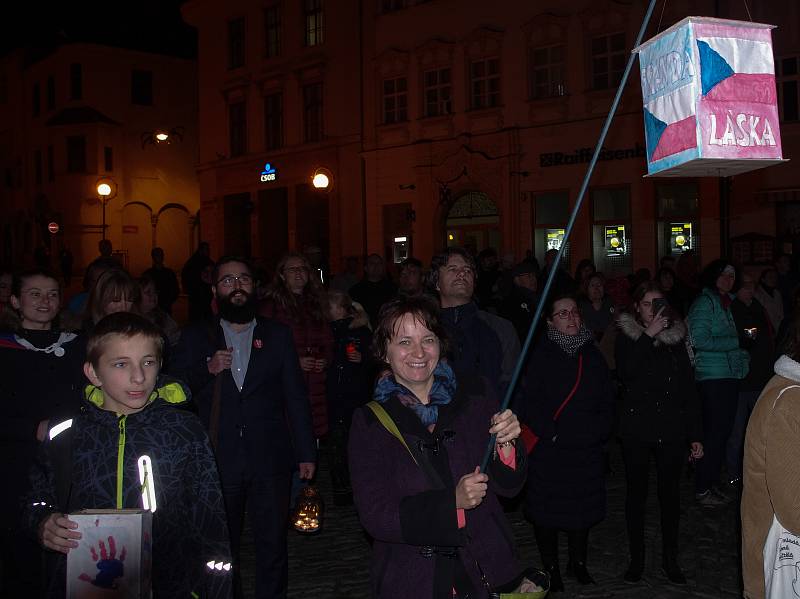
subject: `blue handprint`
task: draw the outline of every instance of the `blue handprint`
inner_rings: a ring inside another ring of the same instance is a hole
[[[122,577],[124,573],[124,562],[126,555],[126,548],[123,547],[118,559],[116,553],[116,544],[113,536],[108,536],[108,551],[103,540],[99,541],[99,547],[100,553],[98,559],[98,554],[94,547],[90,548],[92,558],[96,563],[98,571],[96,576],[93,580],[89,574],[82,573],[78,579],[88,582],[97,587],[107,589],[117,589],[117,585],[116,580]]]

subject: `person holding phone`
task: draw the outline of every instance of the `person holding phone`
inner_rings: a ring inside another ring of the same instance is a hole
[[[633,295],[632,313],[623,313],[617,322],[621,332],[617,337],[615,351],[617,374],[623,386],[623,400],[619,428],[626,471],[626,521],[630,555],[630,565],[624,576],[627,582],[635,583],[642,579],[645,562],[645,543],[644,526],[651,454],[655,458],[661,516],[662,548],[662,570],[669,580],[676,584],[685,584],[686,580],[677,560],[680,507],[680,477],[688,452],[694,460],[702,457],[700,408],[686,345],[687,327],[668,304],[659,285],[652,281],[639,284]]]

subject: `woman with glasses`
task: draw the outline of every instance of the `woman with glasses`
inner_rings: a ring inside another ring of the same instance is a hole
[[[551,591],[564,591],[558,560],[558,531],[566,531],[569,545],[567,572],[583,585],[595,582],[587,570],[587,547],[589,529],[605,518],[606,507],[604,443],[610,434],[613,419],[614,395],[606,362],[594,343],[592,333],[584,326],[574,295],[554,294],[546,304],[546,332],[529,359],[523,397],[516,403],[520,418],[539,439],[530,455],[525,513],[534,525],[537,542],[544,566],[551,574]]]
[[[85,347],[81,337],[60,329],[58,316],[61,306],[61,288],[56,276],[45,270],[31,270],[14,277],[9,300],[10,307],[17,313],[18,327],[0,337],[0,395],[3,405],[0,423],[0,465],[3,472],[4,490],[0,506],[7,515],[6,525],[0,528],[3,550],[0,557],[7,596],[37,596],[42,577],[39,568],[41,557],[39,548],[16,528],[20,518],[20,495],[27,487],[28,471],[50,427],[62,421],[79,408],[84,378]]]
[[[301,253],[289,252],[282,257],[277,266],[273,279],[259,308],[260,315],[275,319],[291,327],[296,349],[308,388],[313,420],[314,432],[317,439],[324,437],[328,431],[326,391],[326,371],[332,359],[334,342],[327,316],[327,301],[324,290],[316,278],[311,276],[311,267],[306,257]]]
[[[662,290],[656,282],[646,282],[639,285],[633,295],[633,312],[622,314],[618,322],[620,333],[616,340],[617,375],[623,386],[623,400],[619,426],[626,472],[626,519],[631,564],[624,576],[626,582],[637,583],[643,575],[645,560],[645,509],[648,490],[650,458],[654,455],[658,482],[657,490],[661,513],[662,565],[664,574],[674,584],[685,584],[686,580],[677,561],[680,506],[680,477],[690,446],[692,459],[702,458],[700,410],[693,373],[686,346],[686,325],[666,301]]]

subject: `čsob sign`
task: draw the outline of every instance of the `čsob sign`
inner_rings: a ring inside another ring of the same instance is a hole
[[[260,182],[269,182],[277,180],[277,171],[268,161],[265,165],[263,170],[260,175]]]

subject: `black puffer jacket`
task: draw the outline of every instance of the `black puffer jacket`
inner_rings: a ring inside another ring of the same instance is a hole
[[[676,319],[670,328],[665,329],[652,338],[644,333],[644,328],[631,314],[621,314],[618,323],[621,332],[617,337],[615,351],[617,374],[623,386],[623,404],[620,417],[619,434],[623,441],[627,439],[645,443],[684,443],[701,441],[701,419],[698,398],[692,369],[685,344],[686,326],[680,319]]]

